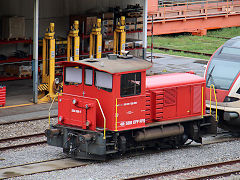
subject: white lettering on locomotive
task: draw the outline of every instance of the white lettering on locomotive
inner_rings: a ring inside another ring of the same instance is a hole
[[[126,121],[126,125],[131,125],[132,123],[132,121]]]
[[[125,127],[126,126],[135,125],[143,123],[145,123],[145,119],[139,119],[137,120],[128,121],[122,122],[121,121],[120,126]]]
[[[139,103],[137,102],[127,102],[125,103],[116,105],[119,107],[119,106],[123,106],[136,105]]]
[[[120,125],[121,126],[125,126],[125,122],[121,122]]]
[[[82,113],[81,110],[72,109],[73,110],[70,112],[76,113],[80,113],[78,114]]]
[[[130,114],[128,115],[135,113],[132,111],[128,111],[127,114]]]

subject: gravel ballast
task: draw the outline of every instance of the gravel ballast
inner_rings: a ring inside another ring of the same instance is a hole
[[[43,133],[49,126],[49,121],[48,119],[44,119],[42,120],[33,121],[19,122],[17,123],[4,125],[0,125],[0,139],[4,139],[5,138],[21,136],[26,135],[34,134],[39,133]],[[51,123],[55,123],[57,122],[57,118],[51,118]]]
[[[185,148],[181,149],[177,149],[151,154],[130,157],[120,158],[106,162],[95,163],[83,167],[75,168],[32,175],[20,177],[15,179],[121,179],[135,176],[155,173],[194,166],[231,160],[240,158],[239,150],[240,146],[240,141],[233,141],[231,142],[227,142],[215,144]],[[61,149],[48,146],[41,146],[24,149],[24,151],[10,152],[1,153],[1,157],[7,158],[1,162],[1,166],[13,165],[30,162],[45,160],[49,158],[56,158],[65,157]]]
[[[45,145],[38,145],[38,146],[22,148],[20,149],[9,150],[1,152],[0,153],[0,168],[18,165],[30,163],[37,162],[54,159],[62,158],[66,158],[66,157],[65,153],[64,155],[61,148]]]

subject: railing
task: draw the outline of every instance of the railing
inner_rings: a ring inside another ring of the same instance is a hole
[[[117,98],[116,99],[116,112],[115,116],[116,120],[115,127],[115,131],[117,131],[117,127],[118,113],[117,107],[118,103]]]
[[[165,0],[165,4],[163,0],[162,4],[160,4],[158,5],[158,9],[161,8],[166,7],[164,8],[168,7],[172,7],[171,8],[178,6],[176,7],[180,6],[184,6],[188,8],[192,6],[193,5],[201,5],[202,7],[206,4],[208,4],[208,5],[212,3],[217,4],[215,5],[219,5],[219,3],[226,3],[227,1],[227,4],[231,3],[232,5],[237,2],[239,1],[229,0],[210,0],[194,1],[187,1],[189,0],[182,2],[172,3],[175,1],[166,2]]]
[[[218,121],[217,116],[217,100],[215,88],[213,84],[211,84],[210,87],[210,101],[209,99],[210,103],[210,114],[212,114],[212,110],[211,103],[212,93],[211,93],[213,88],[214,91],[215,101],[216,105],[215,103],[216,109],[216,116],[215,114],[216,118],[215,116],[216,120],[217,121]]]
[[[98,99],[96,99],[97,102],[101,111],[102,115],[104,119],[104,138],[102,139],[106,139],[106,119],[103,111],[100,103]]]
[[[157,12],[151,12],[151,10],[149,10],[149,19],[150,21],[150,16],[152,17],[153,15],[154,19],[164,20],[174,18],[174,19],[179,18],[185,18],[197,16],[204,16],[206,17],[210,15],[212,16],[214,15],[223,14],[227,16],[230,14],[237,13],[235,12],[240,12],[240,1],[228,0],[225,1],[221,0],[205,0],[203,1],[197,1],[191,2],[187,1],[183,3],[182,2],[178,3],[175,3],[158,5]]]
[[[49,125],[49,129],[51,126],[51,110],[52,106],[59,94],[58,92],[57,92],[54,98],[51,103],[50,107],[49,108],[49,118],[48,116],[49,123],[48,121]]]
[[[201,110],[202,114],[202,118],[203,118],[204,106],[204,102],[205,104],[204,99],[204,87],[202,87],[202,106]]]

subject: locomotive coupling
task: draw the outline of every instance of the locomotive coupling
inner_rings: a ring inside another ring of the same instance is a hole
[[[135,141],[139,142],[140,141],[145,141],[157,139],[166,137],[180,135],[184,133],[184,127],[181,125],[173,125],[175,126],[171,126],[160,128],[160,127],[138,132],[137,133],[135,137]]]
[[[86,134],[82,135],[78,135],[78,137],[79,141],[83,143],[93,141],[97,140],[96,139],[96,138],[94,134]]]

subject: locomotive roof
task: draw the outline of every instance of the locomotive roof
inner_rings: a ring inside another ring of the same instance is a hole
[[[240,48],[240,36],[235,36],[237,37],[232,38],[226,42],[225,43],[223,46],[233,47],[238,48]]]
[[[153,64],[145,60],[138,58],[134,57],[130,59],[126,59],[118,58],[115,60],[111,60],[107,58],[93,59],[87,59],[76,61],[70,61],[72,62],[64,61],[58,62],[59,65],[66,66],[78,66],[83,65],[91,67],[101,71],[104,71],[112,74],[126,72],[132,71],[143,70],[149,69],[152,65]]]
[[[201,83],[205,83],[205,79],[204,78],[193,74],[187,73],[169,73],[171,74],[167,74],[148,76],[146,78],[146,85],[147,89],[151,89],[175,86],[190,84]]]

